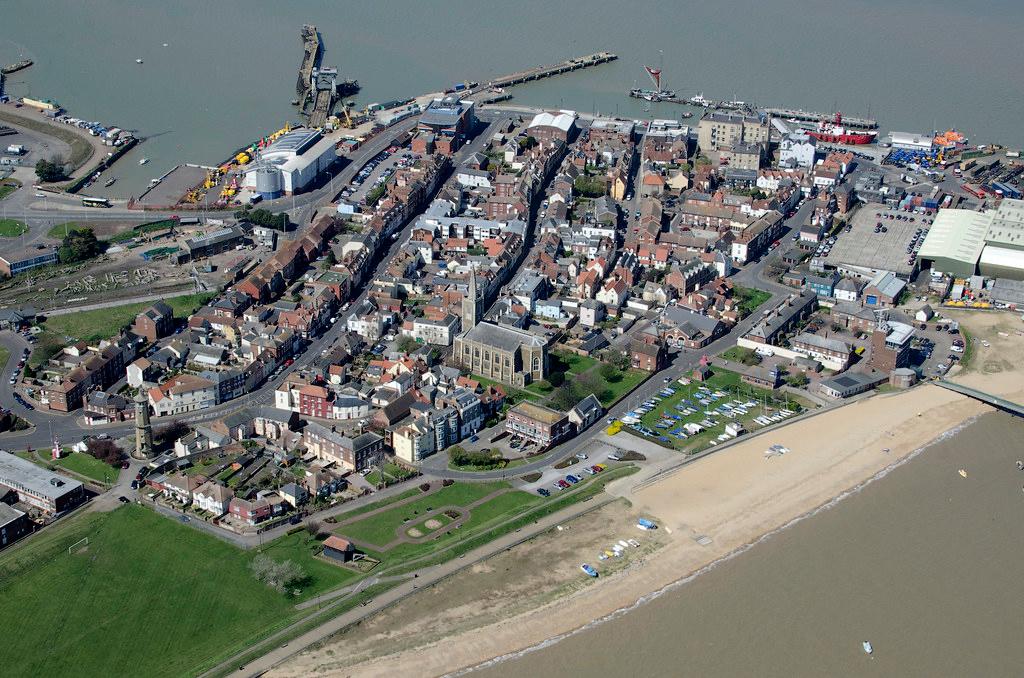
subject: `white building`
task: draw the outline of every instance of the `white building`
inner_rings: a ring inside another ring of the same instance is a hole
[[[162,416],[200,410],[217,405],[217,386],[212,382],[203,378],[187,374],[179,374],[159,386],[151,388],[148,393],[149,402],[153,409],[155,416]]]
[[[447,346],[451,344],[460,327],[459,318],[453,314],[449,314],[444,320],[435,320],[424,318],[413,318],[411,328],[403,328],[402,333],[424,343]]]
[[[933,143],[933,135],[929,133],[915,133],[897,132],[895,131],[890,134],[891,143],[893,148],[909,150],[931,151]]]
[[[259,159],[248,168],[245,174],[244,187],[251,189],[268,199],[302,192],[322,173],[328,170],[337,160],[334,140],[326,138],[317,130],[297,129],[280,137],[260,152]]]
[[[785,167],[796,167],[809,168],[814,165],[816,153],[816,140],[805,133],[792,133],[786,135],[779,144],[779,165]]]

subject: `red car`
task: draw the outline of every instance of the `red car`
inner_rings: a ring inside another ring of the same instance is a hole
[[[290,358],[285,361],[285,365],[286,367],[290,367],[294,362],[294,360]]]

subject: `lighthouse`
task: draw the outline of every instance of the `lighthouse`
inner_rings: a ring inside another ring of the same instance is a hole
[[[134,456],[139,459],[149,459],[153,454],[153,442],[152,427],[150,421],[148,399],[141,387],[134,398],[135,414],[136,447]]]

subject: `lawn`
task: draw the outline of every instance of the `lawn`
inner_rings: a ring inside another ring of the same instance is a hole
[[[634,435],[654,440],[660,444],[690,453],[701,451],[724,432],[725,425],[730,422],[740,422],[749,431],[755,430],[761,426],[752,420],[762,414],[761,403],[774,410],[783,408],[798,411],[810,406],[805,401],[784,393],[775,393],[743,383],[738,373],[722,369],[715,369],[713,374],[703,385],[713,391],[720,390],[728,394],[724,397],[705,405],[696,400],[696,391],[702,384],[697,381],[684,386],[674,382],[670,386],[676,390],[674,394],[661,400],[654,409],[640,417],[641,423],[657,434],[653,439],[628,426],[623,429]],[[705,410],[712,410],[734,399],[758,401],[759,405],[748,409],[748,414],[731,419],[723,415],[715,417],[706,414]],[[699,423],[706,418],[717,423],[697,434],[682,438],[671,435],[670,431],[677,430],[687,423]],[[689,400],[696,413],[685,416],[675,407],[685,400]],[[658,428],[668,415],[673,415],[672,424],[666,427]]]
[[[400,528],[412,523],[418,515],[446,506],[465,506],[498,490],[509,487],[508,483],[456,483],[404,505],[395,507],[351,524],[337,527],[334,531],[353,540],[358,544],[362,542],[379,546],[383,546],[396,539]]]
[[[734,286],[734,294],[738,301],[738,307],[741,317],[746,317],[771,298],[771,293],[758,289],[739,286]]]
[[[0,183],[0,200],[4,199],[19,188],[21,184],[15,180],[11,179],[6,179]]]
[[[61,337],[68,336],[77,340],[96,341],[112,336],[121,328],[130,325],[139,313],[156,302],[144,302],[80,312],[46,318],[44,329]],[[215,295],[211,293],[203,293],[171,297],[164,300],[173,310],[176,318],[184,318],[191,314]]]
[[[0,219],[0,237],[16,237],[21,235],[27,231],[27,227],[23,222],[13,219]]]
[[[754,350],[748,348],[737,346],[733,346],[722,353],[722,357],[727,360],[749,366],[758,365],[761,361]]]
[[[618,371],[616,376],[609,380],[605,381],[607,388],[602,392],[597,394],[603,406],[607,407],[618,401],[627,393],[651,376],[650,373],[639,369],[631,368],[624,371]]]
[[[565,372],[569,374],[581,374],[586,371],[599,364],[600,361],[592,357],[579,355],[571,352],[561,351],[552,351],[549,358],[550,368],[550,372]]]
[[[215,658],[244,649],[272,627],[280,627],[304,614],[293,609],[296,599],[276,592],[253,578],[247,566],[256,553],[242,551],[218,539],[137,506],[126,506],[109,513],[90,513],[68,518],[0,558],[0,616],[17,620],[19,641],[9,644],[4,654],[4,674],[22,676],[85,675],[122,675],[177,676],[194,674]],[[335,567],[315,568],[305,556],[300,562],[311,577],[300,599],[344,581],[348,573]],[[301,545],[275,544],[266,549],[275,557],[300,559]],[[90,542],[83,552],[68,555],[67,547],[86,536]],[[200,619],[202,632],[195,632]]]
[[[120,471],[86,453],[73,452],[51,462],[52,463],[101,483],[108,482],[114,482],[117,478]]]
[[[49,229],[47,233],[47,237],[59,240],[63,240],[71,231],[80,230],[85,230],[84,227],[79,226],[76,222],[64,222],[66,223],[56,224]]]

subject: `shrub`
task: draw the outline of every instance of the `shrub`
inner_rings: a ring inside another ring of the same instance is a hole
[[[542,474],[538,472],[528,473],[524,475],[520,478],[525,482],[530,483],[535,482],[541,478]]]
[[[449,479],[445,479],[441,482],[443,487],[448,487],[454,484],[454,480]]]
[[[430,483],[423,483],[419,485],[419,489],[423,492],[425,492],[429,491],[430,487]]]

